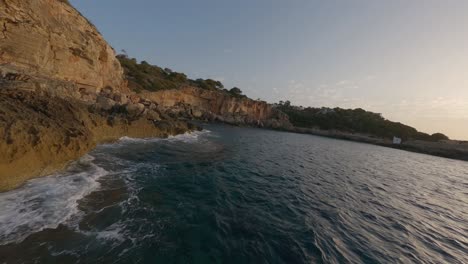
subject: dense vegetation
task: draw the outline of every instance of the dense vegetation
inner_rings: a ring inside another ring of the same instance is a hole
[[[292,124],[297,127],[316,128],[326,130],[338,130],[353,133],[360,133],[373,135],[378,137],[387,138],[399,137],[403,139],[416,139],[430,141],[436,141],[448,139],[448,137],[440,133],[431,135],[417,131],[415,128],[396,122],[389,121],[381,116],[381,114],[366,111],[362,109],[322,108],[311,108],[313,107],[304,108],[291,105],[289,101],[277,103],[277,108],[287,114]]]
[[[126,77],[129,83],[129,87],[134,91],[139,92],[144,90],[151,91],[155,91],[171,89],[177,89],[186,86],[192,86],[207,90],[219,91],[235,97],[246,97],[239,88],[235,87],[229,90],[225,89],[223,84],[219,81],[208,79],[198,79],[194,80],[190,79],[183,73],[176,72],[167,68],[163,68],[153,65],[151,65],[145,61],[138,63],[136,59],[123,55],[118,55],[117,57],[121,64],[125,72]]]

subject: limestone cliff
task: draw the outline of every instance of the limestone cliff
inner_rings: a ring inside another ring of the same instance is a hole
[[[157,104],[160,110],[174,116],[183,116],[181,117],[200,119],[210,121],[219,121],[239,125],[251,125],[263,127],[278,128],[287,128],[291,126],[287,116],[274,108],[269,104],[263,101],[258,101],[243,97],[235,97],[227,93],[220,91],[206,90],[199,88],[187,86],[179,89],[165,90],[154,92],[143,92],[138,95]]]
[[[195,129],[189,123],[173,120],[162,120],[156,116],[143,113],[144,107],[128,111],[121,107],[104,108],[100,104],[92,105],[86,105],[81,101],[74,99],[52,98],[46,94],[24,91],[1,91],[0,96],[0,191],[11,189],[31,178],[50,174],[65,167],[69,162],[78,158],[93,149],[97,144],[117,140],[122,136],[137,137],[165,137],[186,132]]]
[[[28,179],[49,174],[64,167],[69,162],[78,158],[102,142],[112,141],[124,136],[137,137],[162,137],[186,132],[195,128],[189,124],[172,119],[158,111],[155,105],[130,92],[124,79],[123,71],[112,48],[108,45],[96,28],[64,0],[0,0],[0,24],[2,31],[0,35],[0,191],[14,188]]]
[[[0,24],[2,31],[0,35],[0,72],[3,78],[13,78],[14,74],[22,74],[23,78],[42,77],[64,81],[69,81],[77,85],[79,89],[97,92],[102,88],[108,86],[120,91],[128,92],[123,77],[123,71],[115,56],[115,52],[107,43],[95,27],[66,1],[52,0],[0,0]]]
[[[181,121],[179,117],[279,128],[290,125],[287,117],[266,103],[245,98],[232,96],[222,91],[205,90],[193,87],[137,94],[128,89],[124,72],[112,49],[92,24],[64,0],[0,0],[0,24],[2,31],[0,35],[0,191],[14,188],[30,178],[46,175],[63,168],[69,162],[80,157],[100,143],[116,140],[123,136],[140,137],[163,137],[197,129],[188,123]]]

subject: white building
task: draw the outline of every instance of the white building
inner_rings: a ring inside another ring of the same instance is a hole
[[[402,143],[402,139],[398,137],[395,137],[394,135],[393,140],[393,144],[401,145],[400,144]]]

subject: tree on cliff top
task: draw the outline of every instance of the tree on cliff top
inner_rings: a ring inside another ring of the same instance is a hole
[[[194,86],[196,86],[203,89],[210,90],[220,90],[224,88],[224,85],[219,81],[218,81],[211,79],[201,79],[201,78],[194,81]]]
[[[241,88],[240,90],[238,87],[234,87],[229,90],[229,94],[234,97],[243,98],[247,98],[247,96],[242,94]]]
[[[431,139],[435,141],[448,140],[450,139],[445,135],[441,133],[435,133],[431,135]]]
[[[228,91],[232,94],[237,95],[241,95],[242,93],[242,92],[238,87],[234,87],[232,88]]]

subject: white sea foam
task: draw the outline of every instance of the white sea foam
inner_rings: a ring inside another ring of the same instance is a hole
[[[124,137],[120,138],[119,142],[122,143],[146,143],[150,142],[167,141],[175,141],[190,142],[194,142],[198,140],[200,136],[206,134],[211,133],[211,131],[209,130],[204,130],[200,131],[188,132],[186,133],[174,136],[170,136],[166,138],[138,138]]]
[[[93,163],[94,157],[87,155],[71,166],[69,171],[63,173],[41,178],[35,179],[28,182],[22,187],[15,190],[0,194],[0,245],[16,242],[17,243],[23,240],[29,235],[47,228],[55,228],[60,224],[68,221],[79,212],[78,205],[78,201],[93,191],[99,188],[100,184],[97,180],[101,177],[107,174],[107,171]]]
[[[94,157],[86,155],[72,165],[66,172],[28,181],[25,185],[18,189],[0,194],[0,245],[22,242],[27,236],[48,228],[56,228],[59,224],[75,225],[81,213],[78,207],[78,201],[100,187],[98,179],[110,173],[93,163]],[[169,137],[165,139],[157,138],[142,139],[123,137],[120,141],[108,146],[117,146],[121,144],[144,143],[161,141],[196,142],[200,136],[209,133],[208,129]],[[101,231],[98,238],[121,240],[122,227],[117,225],[107,230]],[[132,203],[137,201],[136,193],[139,189],[134,189],[130,181],[126,181],[131,193],[130,198],[120,204],[124,210]]]
[[[106,228],[105,230],[97,232],[97,236],[95,236],[99,239],[102,239],[112,241],[122,242],[126,240],[125,226],[119,222],[117,223],[112,225]]]

